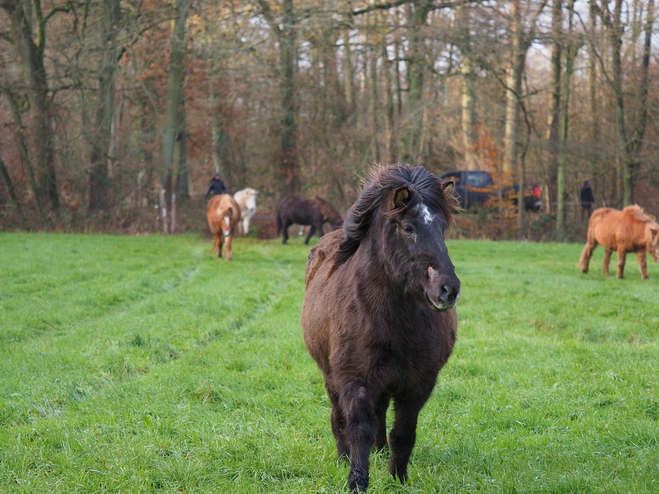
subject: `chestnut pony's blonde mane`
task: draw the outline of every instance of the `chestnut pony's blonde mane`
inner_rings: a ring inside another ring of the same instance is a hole
[[[637,205],[632,205],[624,208],[623,211],[631,214],[633,218],[639,222],[644,223],[653,222],[651,221],[656,221],[655,217],[644,212],[643,208]]]

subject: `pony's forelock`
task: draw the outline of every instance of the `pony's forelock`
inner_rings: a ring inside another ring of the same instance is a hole
[[[430,209],[440,213],[444,216],[449,226],[453,225],[453,215],[452,210],[457,206],[457,202],[453,196],[445,197],[443,189],[443,182],[437,177],[420,166],[413,167],[408,164],[399,164],[391,166],[386,166],[379,165],[369,172],[363,180],[363,188],[359,196],[345,218],[343,225],[344,238],[338,249],[332,271],[345,262],[353,255],[366,235],[376,213],[379,209],[382,200],[398,187],[405,186],[413,193],[407,202],[398,208],[393,208],[385,214],[393,216],[415,206],[421,202],[427,205]]]

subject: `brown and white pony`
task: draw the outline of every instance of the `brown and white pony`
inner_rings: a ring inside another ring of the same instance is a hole
[[[621,211],[610,208],[600,208],[595,210],[590,217],[586,245],[582,253],[577,267],[587,274],[590,260],[594,250],[599,243],[605,250],[603,269],[603,274],[608,275],[612,251],[617,251],[617,278],[623,278],[624,265],[627,252],[635,252],[637,257],[643,279],[648,279],[646,253],[649,252],[658,263],[659,261],[659,225],[653,216],[644,213],[643,209],[636,205],[626,207]]]
[[[237,230],[241,215],[240,207],[231,195],[227,194],[220,194],[212,197],[208,204],[206,213],[208,222],[210,229],[214,236],[214,244],[213,248],[216,252],[217,258],[221,258],[223,245],[226,239],[226,260],[230,261],[232,257],[232,240]]]

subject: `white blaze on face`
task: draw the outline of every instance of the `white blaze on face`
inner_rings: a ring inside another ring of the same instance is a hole
[[[230,216],[224,216],[224,220],[226,227],[225,231],[224,232],[224,236],[229,236],[231,227],[230,224]]]
[[[425,204],[421,204],[420,207],[420,215],[425,224],[429,224],[430,223],[434,220],[434,216],[431,214],[429,210]]]

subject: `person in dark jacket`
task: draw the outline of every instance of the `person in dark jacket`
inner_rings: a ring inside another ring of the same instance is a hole
[[[226,194],[227,190],[225,184],[220,178],[219,173],[215,173],[212,180],[211,180],[209,188],[206,194],[206,198],[211,197],[215,195],[222,194]]]
[[[583,221],[585,215],[588,220],[590,217],[592,208],[595,204],[595,200],[593,190],[590,181],[586,180],[583,185],[580,189],[580,194],[581,216]]]

